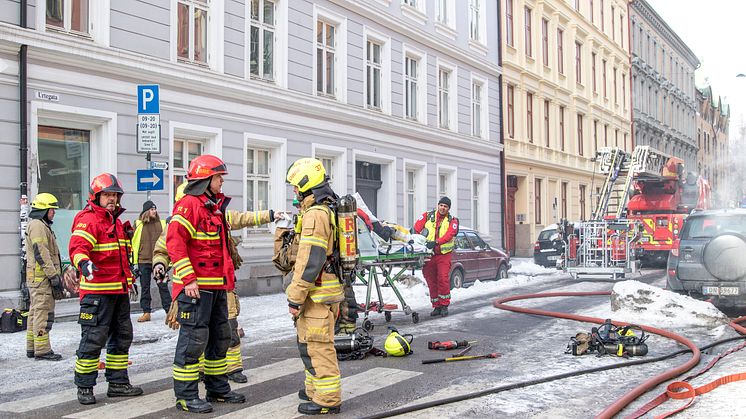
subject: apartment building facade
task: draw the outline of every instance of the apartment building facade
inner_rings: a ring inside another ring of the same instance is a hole
[[[587,219],[592,211],[593,199],[603,180],[594,171],[594,156],[600,147],[631,148],[630,79],[628,13],[626,2],[621,0],[501,0],[504,12],[502,35],[503,57],[503,120],[506,163],[506,244],[516,255],[527,256],[533,255],[533,244],[541,229],[564,218],[572,220]]]
[[[632,91],[634,100],[633,117],[635,144],[649,146],[682,159],[689,171],[695,169],[698,158],[698,148],[695,142],[697,102],[694,72],[700,65],[699,61],[683,40],[676,34],[645,0],[632,0],[630,6],[632,45]]]
[[[423,212],[434,207],[440,195],[448,195],[463,226],[473,227],[495,245],[502,246],[499,93],[497,0],[318,0],[0,0],[0,147],[0,193],[4,198],[0,204],[0,262],[12,272],[19,272],[19,185],[24,173],[29,183],[20,187],[32,198],[37,192],[55,192],[62,205],[53,224],[60,243],[66,244],[73,214],[85,205],[89,180],[102,171],[114,172],[124,184],[123,206],[130,209],[124,218],[135,219],[146,194],[135,190],[136,170],[145,168],[145,157],[136,152],[136,85],[160,85],[161,153],[152,159],[167,163],[165,190],[152,193],[162,218],[168,215],[176,187],[184,179],[189,162],[200,153],[221,155],[229,167],[223,192],[234,198],[230,207],[240,210],[290,209],[293,196],[283,179],[289,164],[299,157],[314,156],[323,161],[337,194],[359,192],[379,218],[409,226]],[[240,250],[245,262],[238,275],[240,292],[264,292],[278,289],[278,276],[271,264],[272,236],[268,227],[243,230]],[[0,277],[0,292],[17,290],[20,274]],[[20,15],[24,4],[27,21],[24,28]],[[28,164],[19,164],[19,148],[28,147],[20,160]],[[21,128],[27,128],[27,144],[22,139]]]
[[[708,180],[713,192],[713,198],[716,207],[726,206],[728,200],[737,198],[732,189],[730,172],[737,169],[743,163],[730,154],[729,139],[730,107],[724,103],[721,97],[715,97],[711,86],[697,89],[696,93],[697,105],[697,159],[696,172]]]

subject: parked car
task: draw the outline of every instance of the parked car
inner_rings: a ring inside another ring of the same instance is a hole
[[[491,246],[482,239],[476,231],[462,227],[454,239],[455,245],[450,274],[451,288],[462,288],[465,284],[480,280],[496,280],[507,278],[511,266],[509,256],[505,251]]]
[[[551,224],[544,228],[539,234],[534,246],[534,263],[541,266],[548,267],[556,267],[556,263],[561,257],[564,252],[564,244],[560,237],[557,224]]]
[[[746,209],[725,209],[700,211],[694,212],[685,219],[678,242],[671,251],[667,263],[667,281],[669,289],[684,294],[703,299],[711,300],[714,305],[724,308],[746,308],[746,242]]]

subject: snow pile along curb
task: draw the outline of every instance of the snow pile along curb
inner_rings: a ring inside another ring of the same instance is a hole
[[[611,296],[611,309],[615,318],[639,324],[653,324],[657,327],[673,326],[678,327],[704,327],[713,328],[728,324],[728,317],[708,302],[701,301],[637,281],[629,280],[615,284]]]

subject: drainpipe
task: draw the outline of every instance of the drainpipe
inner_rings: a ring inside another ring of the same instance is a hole
[[[507,195],[506,190],[505,157],[504,147],[500,154],[501,198],[501,208],[500,219],[502,230],[503,248],[510,252],[511,249],[507,249],[508,240],[505,216]],[[499,142],[505,147],[504,139],[503,102],[502,104],[503,92],[503,78],[502,73],[498,75],[499,108]],[[498,57],[498,64],[502,69],[502,47],[501,30],[502,26],[501,21],[501,1],[497,1],[497,35]]]
[[[20,179],[19,192],[21,200],[28,197],[28,181],[27,177],[28,155],[28,131],[27,127],[28,123],[27,72],[27,50],[28,46],[24,44],[20,46],[19,57],[19,116],[20,136],[19,141],[20,167],[19,171]],[[30,302],[28,289],[26,286],[26,262],[22,253],[21,258],[20,285],[19,286],[21,292],[20,307],[22,311],[28,310]],[[27,0],[20,0],[20,7],[19,26],[22,28],[27,28]],[[24,240],[21,234],[20,241],[20,248],[23,253],[24,247]],[[22,218],[19,227],[25,224]],[[24,217],[23,211],[21,211],[20,217]]]

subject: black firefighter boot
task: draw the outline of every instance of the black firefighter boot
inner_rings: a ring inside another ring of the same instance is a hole
[[[311,401],[307,403],[301,403],[298,407],[298,412],[302,414],[309,415],[334,414],[337,414],[341,412],[341,406],[334,406],[328,407],[319,405]]]
[[[143,389],[139,387],[135,387],[128,383],[126,384],[109,383],[107,394],[108,397],[127,397],[138,396],[143,394]]]
[[[302,389],[298,391],[298,398],[305,401],[311,401],[311,399],[307,394],[305,389]]]
[[[62,359],[62,355],[54,353],[55,352],[51,351],[50,352],[40,355],[36,355],[34,356],[35,360],[43,360],[54,361],[58,361]]]
[[[236,371],[228,373],[227,374],[227,378],[231,381],[238,383],[246,383],[248,382],[248,378],[239,370],[240,371]]]
[[[181,399],[177,400],[176,405],[177,409],[189,412],[200,413],[208,413],[212,412],[213,408],[211,404],[199,398],[187,400]]]
[[[245,396],[239,393],[233,391],[223,394],[219,394],[207,391],[206,396],[206,400],[209,402],[218,402],[236,404],[240,403],[244,403],[246,400]]]
[[[88,405],[95,404],[96,402],[92,387],[78,387],[77,394],[77,398],[80,404],[84,405]]]

